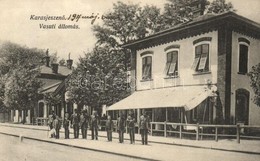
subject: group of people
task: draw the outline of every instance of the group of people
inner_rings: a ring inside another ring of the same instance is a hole
[[[79,132],[81,128],[82,139],[87,139],[87,132],[88,126],[90,126],[91,134],[91,139],[94,140],[94,139],[98,140],[98,135],[99,117],[96,111],[93,111],[92,115],[88,117],[87,111],[83,110],[80,114],[76,109],[75,113],[71,115],[71,117],[70,118],[68,113],[65,114],[65,117],[63,121],[63,126],[65,133],[65,139],[69,139],[69,131],[70,127],[73,128],[74,134],[74,138],[79,138]],[[126,128],[128,128],[129,135],[130,139],[130,143],[133,144],[135,143],[135,127],[136,121],[132,114],[130,114],[126,119],[122,113],[121,113],[117,120],[116,128],[118,132],[119,138],[119,143],[123,143],[124,141],[124,133],[126,132]],[[143,113],[140,118],[139,124],[140,134],[141,132],[142,144],[147,146],[148,142],[148,134],[150,127],[150,120],[146,112],[143,112]],[[51,113],[53,114],[49,116],[49,119],[48,124],[50,128],[50,137],[53,137],[57,139],[59,138],[59,133],[61,126],[61,121],[58,116],[54,114],[54,112]],[[107,134],[107,139],[110,143],[112,140],[112,133],[114,128],[114,124],[111,118],[111,116],[107,116],[105,126]]]

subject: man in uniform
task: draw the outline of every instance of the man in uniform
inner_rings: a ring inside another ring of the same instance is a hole
[[[143,110],[143,114],[144,115],[140,116],[140,120],[139,125],[142,141],[142,144],[145,145],[149,144],[148,143],[148,132],[150,123],[149,118],[147,115],[148,114],[144,111]]]
[[[55,137],[57,139],[59,139],[59,133],[61,125],[60,121],[58,116],[56,115],[54,118],[53,125],[54,130],[55,128],[55,134],[56,132]]]
[[[119,143],[123,143],[124,142],[124,138],[125,126],[125,120],[123,114],[121,113],[117,120],[117,128],[119,135]]]
[[[65,117],[63,123],[63,125],[65,133],[65,139],[69,139],[69,114],[67,113],[66,112]]]
[[[112,120],[110,115],[108,115],[106,122],[106,127],[107,135],[107,139],[108,141],[112,141],[112,133],[114,124]]]
[[[88,123],[88,119],[86,111],[82,111],[81,115],[80,116],[80,124],[79,122],[80,126],[83,140],[84,139],[88,138],[87,137],[87,133]]]
[[[77,109],[75,109],[75,113],[71,115],[71,126],[73,127],[74,133],[74,138],[78,138],[79,136],[79,117]]]
[[[93,111],[92,115],[91,116],[91,126],[92,140],[94,140],[94,137],[97,141],[98,139],[98,128],[99,120],[97,119],[99,119],[96,111]]]
[[[50,129],[51,132],[53,128],[53,123],[55,116],[55,114],[53,110],[52,113],[49,115],[48,120],[48,125]],[[53,138],[54,136],[52,133],[50,137]]]
[[[135,120],[132,116],[131,114],[130,114],[127,119],[127,124],[129,132],[130,139],[130,143],[132,144],[135,143]]]

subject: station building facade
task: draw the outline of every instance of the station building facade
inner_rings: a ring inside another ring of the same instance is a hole
[[[143,110],[147,111],[152,121],[159,122],[195,123],[210,124],[233,124],[240,123],[248,125],[260,125],[260,108],[253,101],[254,93],[250,85],[250,81],[247,74],[255,64],[260,63],[260,25],[233,12],[227,12],[218,15],[208,14],[196,18],[192,21],[185,23],[124,45],[123,47],[131,50],[131,82],[132,94],[128,97],[108,107],[108,111],[123,111],[126,113],[132,109],[138,119]]]

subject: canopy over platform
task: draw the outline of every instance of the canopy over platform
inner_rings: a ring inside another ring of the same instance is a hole
[[[138,109],[157,108],[178,107],[182,107],[187,111],[191,110],[197,106],[203,101],[207,98],[216,95],[206,86],[181,86],[177,87],[165,88],[148,90],[138,91],[134,92],[133,94],[126,98],[108,107],[108,110],[119,110]]]

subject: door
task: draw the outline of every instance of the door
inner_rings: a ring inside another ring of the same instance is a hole
[[[245,123],[243,124],[248,125],[249,121],[249,92],[247,90],[243,89],[238,89],[236,92],[236,104],[235,113],[236,123]]]

